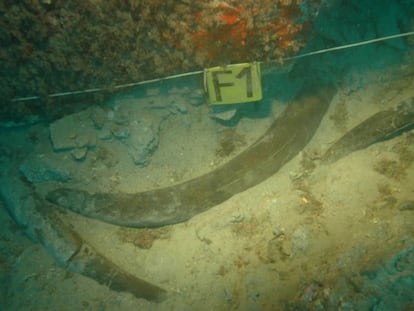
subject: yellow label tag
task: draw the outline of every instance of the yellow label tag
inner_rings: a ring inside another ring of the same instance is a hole
[[[260,63],[244,63],[242,64],[236,64],[223,67],[214,67],[205,70],[204,79],[205,87],[209,97],[210,103],[214,105],[241,103],[255,101],[262,99],[260,67]]]

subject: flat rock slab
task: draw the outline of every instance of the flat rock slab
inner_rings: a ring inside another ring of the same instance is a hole
[[[58,168],[57,165],[50,163],[50,161],[40,159],[36,159],[28,158],[28,160],[22,163],[19,168],[20,173],[29,181],[33,183],[47,182],[49,181],[66,182],[72,179],[70,173],[63,169]]]
[[[75,148],[94,147],[96,144],[97,131],[91,118],[91,109],[88,109],[65,117],[56,121],[50,125],[50,133],[53,149],[56,151],[70,150]]]

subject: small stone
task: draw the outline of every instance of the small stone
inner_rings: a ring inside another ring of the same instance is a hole
[[[90,116],[90,117],[92,121],[96,128],[100,129],[101,128],[105,125],[105,123],[107,120],[107,115],[105,111],[102,108],[98,107],[94,107],[91,109]]]
[[[149,164],[152,155],[158,147],[159,141],[159,130],[156,129],[154,130],[151,125],[151,121],[147,120],[144,123],[144,119],[142,123],[137,123],[131,126],[130,131],[130,138],[124,142],[128,149],[128,153],[132,159],[135,165],[140,166],[145,166]]]
[[[78,161],[84,160],[86,157],[88,150],[88,148],[84,147],[82,148],[78,148],[71,150],[71,154],[74,159]]]
[[[80,136],[76,136],[75,139],[76,146],[77,148],[81,148],[89,146],[95,146],[95,144],[94,142],[90,142],[90,139],[94,139],[94,137],[89,137],[82,135],[78,135]]]
[[[115,127],[112,129],[112,133],[117,139],[122,140],[128,138],[130,136],[130,132],[128,128],[126,127]]]
[[[153,139],[149,140],[144,144],[138,141],[140,140],[134,141],[132,141],[127,144],[128,152],[128,153],[132,159],[135,165],[140,166],[145,166],[149,164],[151,156],[157,148],[159,143],[158,136],[154,136]]]
[[[178,112],[184,114],[188,113],[188,109],[187,108],[185,105],[186,104],[180,103],[174,103],[174,106]]]
[[[112,121],[114,119],[115,115],[114,111],[110,110],[112,111],[108,111],[107,115],[107,119],[110,121]]]
[[[194,98],[190,98],[188,102],[189,102],[190,105],[196,107],[204,104],[205,102],[205,100],[204,99]]]
[[[227,121],[231,120],[232,118],[236,116],[237,110],[238,109],[232,109],[230,110],[222,111],[218,111],[214,112],[211,114],[211,118],[220,120]]]

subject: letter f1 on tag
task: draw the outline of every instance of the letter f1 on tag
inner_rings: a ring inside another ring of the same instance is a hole
[[[204,82],[206,91],[209,97],[210,103],[214,105],[227,104],[232,104],[256,101],[262,99],[260,67],[259,63],[244,63],[242,64],[235,64],[222,67],[214,67],[205,70],[204,77]]]

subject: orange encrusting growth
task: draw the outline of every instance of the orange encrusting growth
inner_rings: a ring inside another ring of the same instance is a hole
[[[254,6],[244,5],[240,3],[235,6],[222,2],[211,4],[202,10],[197,10],[194,14],[194,20],[195,30],[189,31],[194,52],[209,63],[216,61],[220,62],[224,57],[226,61],[248,61],[249,54],[253,57],[258,54],[256,50],[261,48],[266,51],[275,50],[279,50],[275,54],[279,56],[299,49],[300,44],[295,37],[303,30],[303,25],[295,22],[296,18],[300,16],[300,12],[295,1],[285,6],[279,4],[273,5],[275,9],[273,13],[268,16],[269,6],[261,8],[260,3]]]

